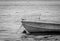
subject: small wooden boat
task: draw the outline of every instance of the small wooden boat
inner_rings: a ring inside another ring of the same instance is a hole
[[[31,20],[27,19],[22,19],[22,21],[21,21],[24,28],[29,32],[35,32],[48,31],[60,31],[60,24],[54,21],[55,22],[49,21],[46,20],[45,22],[44,20],[34,21],[30,19]]]

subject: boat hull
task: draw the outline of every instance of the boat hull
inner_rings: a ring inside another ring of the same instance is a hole
[[[26,21],[22,21],[22,24],[27,31],[30,32],[39,32],[44,31],[42,32],[49,31],[60,31],[60,24],[54,24],[46,23],[42,23],[32,22]]]

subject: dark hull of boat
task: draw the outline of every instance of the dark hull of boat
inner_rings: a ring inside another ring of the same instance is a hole
[[[26,21],[22,21],[22,24],[27,31],[30,32],[39,32],[44,31],[42,32],[47,31],[60,31],[60,24],[56,24],[46,23],[42,23],[32,22]]]

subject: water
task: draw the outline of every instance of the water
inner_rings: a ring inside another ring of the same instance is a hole
[[[31,15],[31,14],[34,15],[35,14],[36,15],[36,14],[39,14],[42,13],[42,15],[47,15],[47,14],[50,15],[53,14],[52,16],[54,16],[55,13],[55,16],[59,16],[57,15],[58,14],[60,15],[59,13],[60,13],[60,9],[59,8],[60,8],[60,5],[56,5],[58,2],[56,4],[53,3],[52,5],[49,2],[50,6],[47,4],[48,6],[47,7],[44,5],[44,6],[40,6],[40,2],[37,2],[37,5],[34,5],[34,4],[36,4],[35,2],[33,2],[31,4],[27,2],[24,2],[24,3],[19,3],[19,2],[17,2],[15,3],[13,2],[11,3],[11,2],[0,2],[1,4],[0,4],[0,30],[6,30],[6,31],[2,31],[2,32],[0,32],[0,41],[40,41],[40,37],[44,37],[44,36],[25,35],[25,34],[21,33],[25,29],[22,27],[20,28],[21,25],[21,18],[23,15]],[[56,36],[56,38],[58,38],[59,39],[60,36]],[[55,39],[52,39],[53,41],[55,41]],[[41,41],[43,41],[44,39],[41,40]],[[32,5],[34,5],[33,7]],[[54,19],[56,19],[55,17]],[[18,31],[18,29],[20,30]],[[24,3],[26,3],[24,4]],[[28,4],[26,5],[26,4]],[[50,40],[48,39],[48,40]],[[43,3],[44,4],[44,3]],[[24,5],[24,6],[23,6]],[[49,14],[48,14],[49,13]],[[52,20],[53,20],[53,19]],[[57,19],[58,20],[58,19]],[[20,28],[20,29],[19,28]],[[55,36],[54,37],[55,37]]]

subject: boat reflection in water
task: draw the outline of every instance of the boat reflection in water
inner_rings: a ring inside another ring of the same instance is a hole
[[[60,24],[59,23],[49,22],[41,20],[40,19],[39,17],[39,21],[33,21],[28,19],[30,18],[26,19],[22,19],[22,21],[21,21],[23,26],[24,26],[25,29],[29,32],[41,32],[52,31],[50,32],[55,31],[60,31]]]

